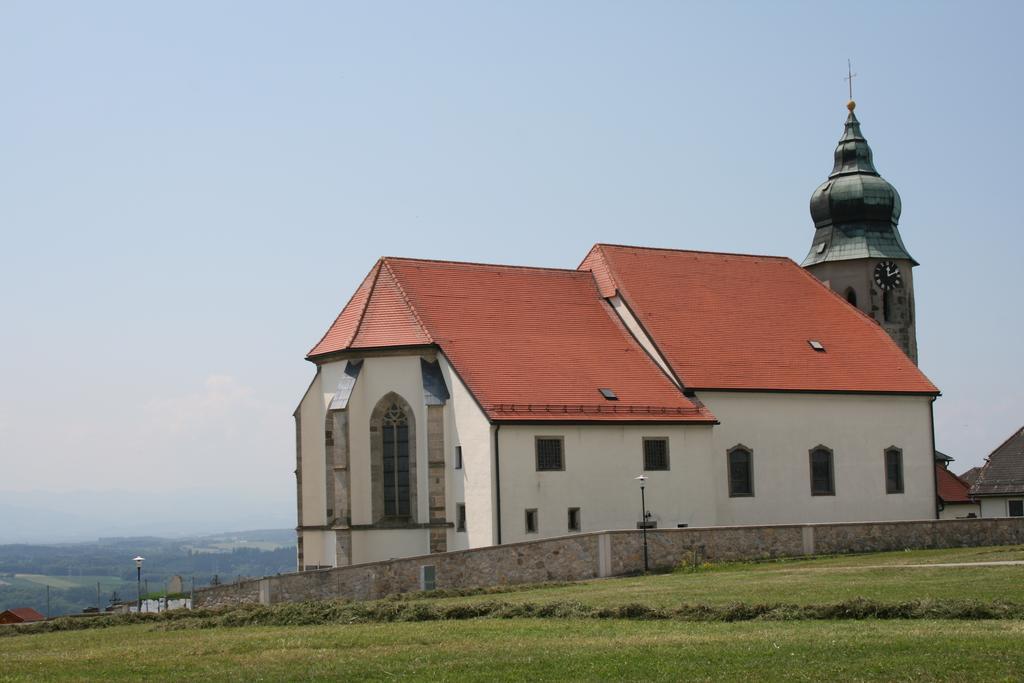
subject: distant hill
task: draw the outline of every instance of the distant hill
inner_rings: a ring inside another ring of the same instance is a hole
[[[213,489],[124,491],[120,490],[59,492],[45,491],[0,491],[0,543],[27,543],[34,544],[79,542],[114,537],[195,537],[222,533],[222,529],[281,529],[293,526],[295,517],[294,488],[288,494],[274,499],[255,497],[250,494]]]
[[[75,613],[97,605],[97,582],[99,586],[99,607],[106,607],[113,598],[132,600],[137,597],[136,569],[133,559],[137,554],[146,558],[143,564],[143,590],[148,586],[149,593],[162,593],[166,582],[174,575],[182,576],[187,587],[208,585],[215,580],[228,584],[242,577],[253,577],[294,571],[296,567],[295,531],[290,529],[264,529],[225,532],[172,538],[153,536],[106,537],[90,542],[47,544],[0,544],[0,611],[14,607],[30,607],[47,614],[46,587],[50,587],[49,615]]]

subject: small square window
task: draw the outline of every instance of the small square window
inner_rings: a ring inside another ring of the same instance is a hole
[[[466,506],[462,503],[458,503],[456,506],[456,518],[457,516],[456,529],[457,532],[466,532]]]
[[[461,446],[456,446],[455,449],[454,468],[458,470],[463,468],[463,455]]]
[[[1024,517],[1024,500],[1010,500],[1008,503],[1008,515],[1011,517]]]
[[[563,441],[562,437],[536,437],[536,467],[537,471],[555,471],[564,470],[563,447]]]
[[[644,471],[648,471],[669,470],[668,438],[643,438]]]
[[[526,533],[538,533],[538,518],[536,509],[527,509],[525,512],[525,529]]]
[[[581,531],[580,512],[580,508],[576,507],[577,508],[568,508],[568,531]]]
[[[607,400],[619,400],[616,394],[611,388],[600,388],[599,390],[603,397]]]
[[[825,348],[823,344],[819,341],[815,340],[808,340],[808,344],[812,347],[811,348],[818,352],[825,352]]]

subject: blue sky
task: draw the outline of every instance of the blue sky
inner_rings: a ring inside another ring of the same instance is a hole
[[[290,526],[294,516],[292,411],[314,370],[303,359],[377,257],[384,254],[574,267],[595,241],[783,255],[802,260],[813,234],[807,199],[827,174],[845,115],[847,57],[854,61],[857,109],[880,171],[903,195],[901,232],[914,258],[921,366],[944,392],[935,410],[938,447],[956,457],[956,472],[976,464],[1024,421],[1020,263],[1024,242],[1018,199],[1024,146],[1016,125],[1021,111],[1020,3],[686,3],[682,2],[350,3],[67,3],[0,2],[0,292],[0,489],[30,500],[33,493],[100,491],[140,508],[148,486],[205,501],[222,489],[233,510],[249,505],[254,520]]]

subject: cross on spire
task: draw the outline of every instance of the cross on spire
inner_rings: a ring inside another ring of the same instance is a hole
[[[852,88],[853,79],[859,75],[852,72],[852,65],[850,60],[848,58],[848,76],[844,80],[848,81],[849,93],[849,100],[853,101]]]

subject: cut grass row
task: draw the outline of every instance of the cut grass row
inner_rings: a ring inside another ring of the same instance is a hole
[[[545,603],[490,601],[469,604],[440,601],[432,603],[381,600],[355,603],[326,601],[265,606],[254,605],[227,610],[172,611],[160,614],[103,615],[91,618],[67,618],[0,629],[0,637],[115,628],[129,624],[146,625],[152,630],[172,631],[263,626],[308,626],[484,620],[545,619],[710,622],[841,620],[1024,620],[1024,604],[998,601],[918,601],[883,603],[861,600],[815,605],[768,603],[720,605],[684,604],[669,608],[633,603],[611,607],[597,607],[575,602],[549,602]]]

